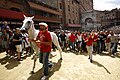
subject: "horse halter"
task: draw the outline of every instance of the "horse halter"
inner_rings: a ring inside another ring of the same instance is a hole
[[[32,21],[26,21],[24,24],[23,28],[21,29],[28,30],[29,30],[32,24]]]
[[[28,28],[27,26],[26,30],[29,30],[31,25],[32,25],[32,21],[29,21],[27,22],[28,26],[27,24]]]

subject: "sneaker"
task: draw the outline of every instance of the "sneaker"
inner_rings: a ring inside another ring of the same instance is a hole
[[[10,57],[10,54],[6,54],[7,57]]]
[[[22,61],[22,59],[17,59],[18,61]]]
[[[111,57],[115,58],[114,57],[116,56],[112,54]]]
[[[42,80],[46,80],[48,76],[44,76],[40,79]]]

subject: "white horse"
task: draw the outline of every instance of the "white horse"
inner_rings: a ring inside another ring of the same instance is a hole
[[[35,39],[37,36],[39,32],[39,30],[36,30],[34,26],[34,23],[32,19],[34,18],[34,16],[32,17],[26,17],[24,14],[24,16],[25,20],[24,18],[23,24],[21,28],[22,31],[24,29],[28,31],[29,39]],[[57,35],[53,32],[50,32],[50,33],[52,40],[53,44],[56,46],[60,53],[60,58],[62,61],[62,56],[61,52],[62,54],[62,50],[59,44]],[[39,48],[36,44],[35,42],[31,42],[31,46],[36,53],[36,54],[34,55],[38,55],[40,50],[39,49]],[[37,57],[35,56],[34,60],[34,64],[32,72],[34,72],[35,64],[35,63],[37,59]]]

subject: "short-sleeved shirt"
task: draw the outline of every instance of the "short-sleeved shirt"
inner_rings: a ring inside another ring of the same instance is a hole
[[[77,37],[73,34],[72,34],[69,36],[70,42],[75,42],[76,38]]]
[[[52,40],[51,36],[49,31],[45,31],[45,32],[40,31],[38,34],[38,36],[37,36],[41,42],[51,42]],[[40,44],[40,51],[43,52],[51,52],[52,45]]]
[[[87,46],[92,46],[93,40],[92,36],[90,36],[90,38],[87,37],[85,38],[85,41],[87,41],[86,44]],[[88,40],[88,41],[87,40]]]
[[[17,34],[15,33],[13,37],[13,39],[14,39],[18,40],[22,38],[22,34]],[[12,42],[16,45],[18,45],[22,44],[22,40],[20,41],[14,41]]]
[[[60,35],[61,41],[65,41],[66,39],[66,35],[65,34],[61,35],[63,34]]]

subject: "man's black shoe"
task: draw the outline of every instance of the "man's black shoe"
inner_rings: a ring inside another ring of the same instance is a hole
[[[91,63],[94,61],[90,60]]]

